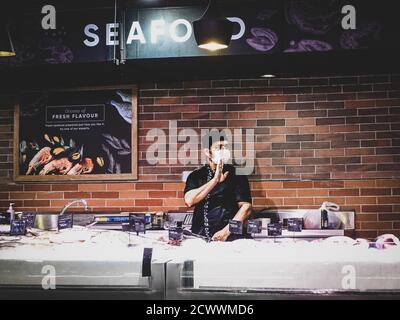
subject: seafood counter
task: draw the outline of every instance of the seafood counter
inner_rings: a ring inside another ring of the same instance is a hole
[[[176,299],[213,297],[220,298],[226,296],[247,298],[276,298],[284,294],[295,296],[297,292],[303,295],[335,295],[346,294],[352,298],[367,295],[400,296],[400,242],[394,235],[384,235],[373,241],[360,239],[354,240],[348,237],[340,236],[308,241],[297,239],[266,239],[259,241],[243,239],[228,243],[211,243],[207,244],[200,240],[192,240],[182,244],[181,257],[170,261],[167,266],[167,290],[169,297]]]
[[[26,295],[28,289],[36,289],[39,293],[54,291],[48,294],[61,294],[65,289],[80,295],[86,291],[88,297],[101,288],[104,297],[108,297],[112,292],[126,293],[129,298],[138,299],[150,298],[154,299],[233,298],[279,298],[283,293],[293,297],[299,294],[317,295],[345,293],[355,299],[366,294],[387,295],[400,298],[400,242],[394,235],[385,235],[373,241],[359,239],[355,240],[343,236],[309,241],[293,238],[269,239],[242,239],[231,242],[211,242],[185,235],[181,243],[170,243],[167,231],[148,231],[144,234],[76,227],[55,232],[31,229],[25,237],[0,236],[0,296],[7,297],[12,290],[23,289]],[[56,290],[42,290],[43,280],[50,270],[54,270]]]
[[[115,231],[93,230],[75,225],[73,229],[67,229],[56,232],[52,231],[43,231],[36,229],[30,229],[26,236],[13,237],[4,235],[0,237],[0,296],[7,296],[11,291],[20,288],[42,291],[42,286],[46,275],[52,276],[57,290],[53,292],[60,292],[76,288],[80,290],[95,288],[110,290],[116,289],[120,292],[127,291],[130,298],[145,298],[160,299],[164,298],[164,266],[171,251],[177,249],[157,240],[161,235],[149,232],[144,236],[137,236]],[[2,225],[3,232],[8,228]],[[103,294],[108,296],[108,292]]]

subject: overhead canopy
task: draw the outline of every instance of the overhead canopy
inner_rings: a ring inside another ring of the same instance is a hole
[[[395,72],[398,67],[397,58],[400,48],[396,33],[400,28],[392,1],[381,2],[379,6],[369,1],[314,0],[220,1],[223,12],[235,25],[232,40],[229,49],[213,52],[198,48],[195,40],[191,23],[202,16],[206,1],[152,1],[150,6],[149,1],[119,1],[116,15],[113,1],[87,1],[83,4],[67,4],[55,1],[57,12],[57,30],[42,30],[40,6],[45,2],[36,0],[24,7],[25,11],[12,19],[11,33],[17,54],[15,58],[0,58],[2,91],[35,86],[64,86],[72,82],[75,86],[80,82],[91,84],[95,82],[132,82],[163,79],[219,77],[257,77],[263,74],[275,74],[279,76],[363,72]],[[351,4],[356,10],[356,30],[343,30],[342,19],[347,15],[342,13],[343,6]],[[49,77],[38,79],[38,72],[45,72]],[[117,67],[114,62],[126,63]]]

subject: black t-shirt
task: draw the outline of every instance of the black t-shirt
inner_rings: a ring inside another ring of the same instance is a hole
[[[252,202],[251,194],[248,180],[246,176],[242,176],[236,175],[235,168],[231,165],[224,165],[223,173],[229,171],[229,174],[227,178],[224,182],[218,184],[210,193],[208,210],[209,214],[208,216],[211,236],[216,232],[224,228],[228,223],[228,221],[234,217],[239,209],[238,204],[240,202]],[[187,180],[184,192],[185,194],[190,191],[198,188],[207,183],[208,169],[208,165],[206,165],[197,170],[193,171],[189,176]],[[195,206],[192,225],[192,232],[198,234],[204,235],[204,208],[205,200],[204,200]],[[220,212],[220,218],[212,218],[216,216],[216,212]]]

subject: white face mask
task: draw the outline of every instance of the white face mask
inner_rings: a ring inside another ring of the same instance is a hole
[[[218,164],[222,159],[223,164],[227,164],[229,161],[231,157],[231,153],[229,149],[221,149],[214,152],[212,157],[212,161],[214,164]]]

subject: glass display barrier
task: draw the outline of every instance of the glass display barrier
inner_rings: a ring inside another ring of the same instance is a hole
[[[375,247],[371,242],[356,240],[346,237],[329,237],[331,238],[308,241],[300,239],[266,239],[259,241],[244,239],[229,243],[205,242],[201,240],[191,240],[183,243],[181,257],[167,262],[167,299],[219,299],[226,298],[255,299],[300,298],[304,297],[323,298],[340,297],[355,298],[386,297],[400,297],[400,246]]]
[[[9,297],[10,294],[18,295],[19,291],[29,296],[34,295],[54,297],[60,295],[65,295],[70,291],[83,296],[87,293],[90,297],[105,294],[109,297],[114,291],[116,296],[123,297],[127,294],[130,298],[143,299],[147,298],[156,299],[164,298],[165,277],[164,268],[166,260],[163,249],[152,239],[151,235],[140,237],[126,233],[114,231],[89,229],[82,227],[76,226],[72,229],[67,229],[56,232],[50,231],[31,230],[26,236],[8,236],[3,233],[0,237],[0,295]]]

